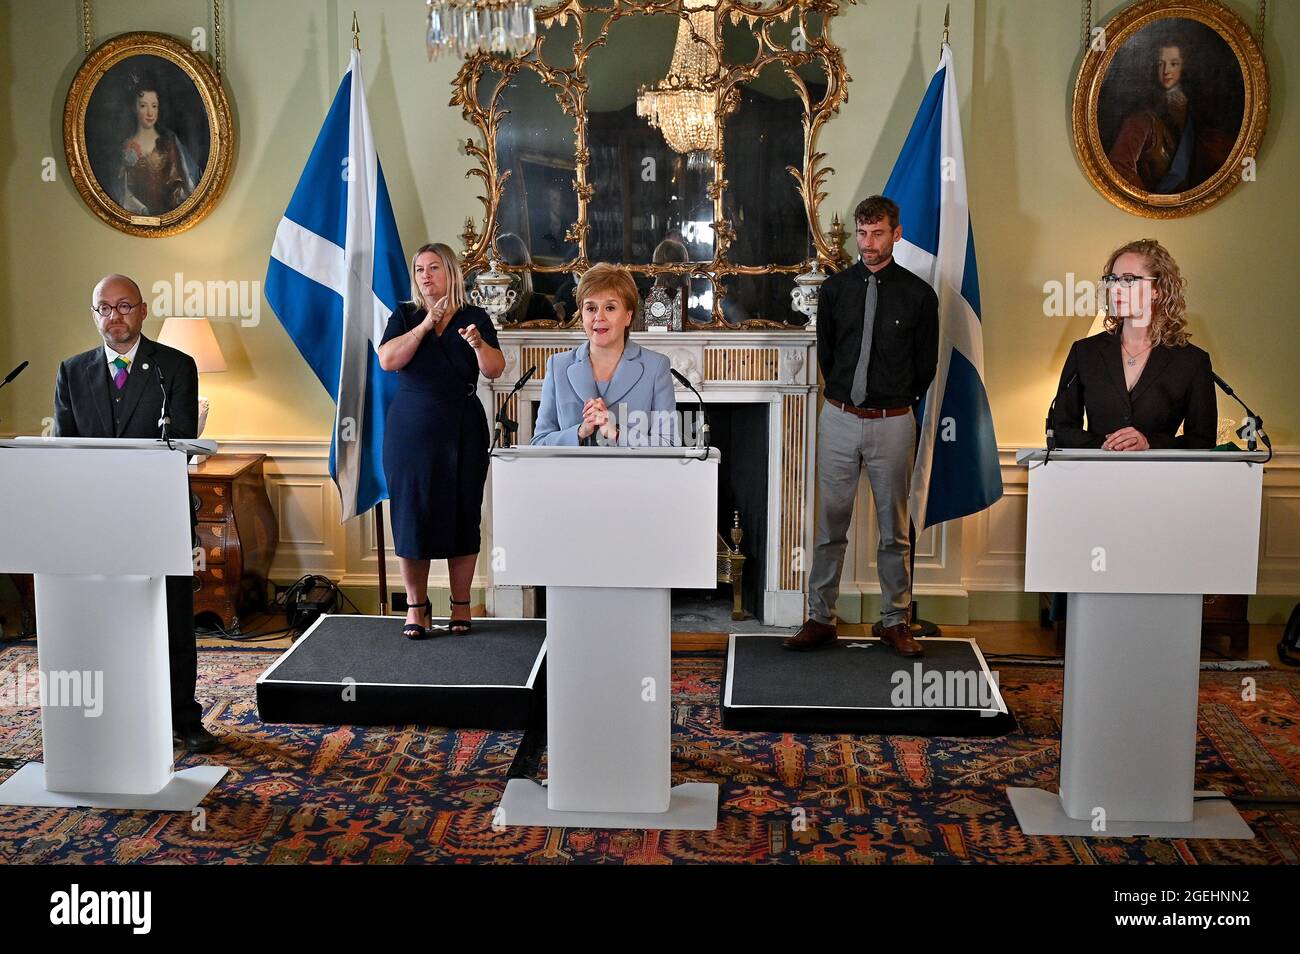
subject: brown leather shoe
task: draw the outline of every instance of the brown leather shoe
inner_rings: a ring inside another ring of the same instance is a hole
[[[784,642],[784,649],[799,651],[809,651],[822,648],[833,643],[837,637],[837,631],[834,625],[819,622],[809,618],[796,634]]]
[[[918,641],[912,636],[909,622],[904,621],[884,628],[879,621],[872,626],[872,635],[880,639],[891,646],[899,655],[906,657],[919,657],[925,653]]]

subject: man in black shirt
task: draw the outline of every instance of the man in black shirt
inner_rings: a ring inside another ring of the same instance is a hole
[[[915,457],[916,424],[915,407],[934,379],[938,352],[938,298],[928,283],[893,260],[893,247],[902,237],[897,204],[883,196],[873,196],[860,202],[854,214],[861,261],[825,280],[819,294],[817,337],[825,400],[818,421],[818,486],[821,499],[809,585],[809,620],[785,645],[792,650],[812,650],[828,645],[836,638],[834,619],[849,526],[862,470],[867,472],[879,528],[878,569],[881,591],[881,618],[872,631],[905,657],[923,654],[911,633],[908,616],[911,594],[909,492]]]

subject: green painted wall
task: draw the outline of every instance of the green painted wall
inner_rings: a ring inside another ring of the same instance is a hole
[[[1299,84],[1300,10],[1293,4],[1271,4],[1266,51],[1274,91],[1269,129],[1259,160],[1259,177],[1201,216],[1166,222],[1140,219],[1116,209],[1093,190],[1075,160],[1069,134],[1069,100],[1079,55],[1079,7],[1073,0],[955,0],[950,31],[963,103],[968,169],[984,306],[986,370],[1000,444],[1034,444],[1069,342],[1087,333],[1090,320],[1043,317],[1044,282],[1096,275],[1111,247],[1132,238],[1154,234],[1171,248],[1189,278],[1189,311],[1194,340],[1211,350],[1217,367],[1265,416],[1278,445],[1300,444],[1292,399],[1300,352],[1292,298],[1300,200],[1300,140],[1293,109]],[[38,433],[49,410],[57,361],[96,342],[86,305],[95,279],[109,270],[133,274],[146,286],[180,272],[187,280],[262,281],[275,228],[346,64],[353,5],[326,0],[225,0],[226,80],[232,95],[240,143],[228,192],[209,218],[182,236],[149,240],[124,236],[101,223],[83,205],[63,165],[63,97],[82,57],[77,3],[0,2],[0,176],[0,366],[31,359],[29,372],[0,394],[0,432]],[[447,103],[455,60],[426,61],[421,35],[424,7],[418,0],[368,0],[360,8],[365,75],[373,122],[402,237],[409,248],[429,238],[455,242],[466,216],[481,211],[460,142],[469,129]],[[830,27],[853,77],[849,103],[819,141],[836,173],[829,181],[826,219],[884,185],[936,60],[945,4],[934,0],[872,0],[847,9]],[[213,405],[208,434],[215,437],[325,438],[332,418],[330,404],[263,301],[258,325],[246,328],[235,317],[215,322],[231,371],[203,379]],[[188,37],[194,27],[209,27],[210,7],[200,0],[97,0],[96,37],[143,28]],[[42,160],[56,159],[57,182],[41,181]],[[1232,8],[1253,23],[1254,2],[1231,0]],[[1097,15],[1107,16],[1121,5],[1102,2]]]

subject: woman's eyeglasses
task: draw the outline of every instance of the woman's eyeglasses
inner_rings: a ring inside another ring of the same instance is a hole
[[[1112,273],[1104,276],[1100,280],[1102,285],[1108,288],[1118,286],[1122,287],[1126,289],[1131,288],[1136,282],[1143,281],[1156,281],[1156,277],[1132,275],[1133,274],[1117,275]]]

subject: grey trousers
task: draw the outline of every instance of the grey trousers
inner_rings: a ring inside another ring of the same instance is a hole
[[[915,457],[915,413],[868,420],[842,410],[826,402],[820,411],[818,425],[818,486],[820,497],[814,552],[809,577],[809,617],[828,625],[834,621],[849,527],[862,469],[866,469],[879,527],[878,570],[881,593],[881,621],[886,627],[906,620],[911,592],[908,498]]]

